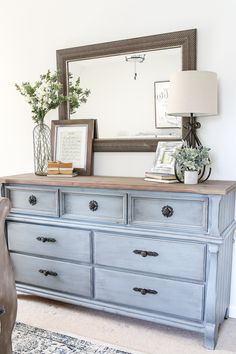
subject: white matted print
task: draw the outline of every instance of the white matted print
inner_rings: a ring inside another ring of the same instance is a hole
[[[87,147],[88,125],[80,126],[58,126],[57,131],[55,149],[55,160],[63,162],[72,162],[74,168],[85,168],[86,164],[87,151]]]
[[[170,84],[170,81],[156,81],[158,82],[154,82],[154,87],[155,109],[155,128],[159,129],[160,128],[181,128],[181,117],[169,116],[167,114],[168,97]]]
[[[164,141],[158,143],[154,161],[151,170],[151,172],[163,174],[175,174],[175,160],[173,156],[173,154],[177,148],[179,148],[183,145],[183,141]]]

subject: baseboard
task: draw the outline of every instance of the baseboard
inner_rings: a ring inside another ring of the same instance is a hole
[[[229,317],[234,318],[236,318],[236,306],[230,306],[229,311]]]

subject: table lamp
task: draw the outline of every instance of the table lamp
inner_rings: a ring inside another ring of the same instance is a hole
[[[194,70],[190,71],[181,71],[172,75],[170,79],[170,85],[168,101],[167,114],[176,116],[189,117],[189,122],[184,127],[189,130],[183,138],[189,145],[193,147],[197,145],[202,147],[202,145],[196,133],[196,129],[200,128],[201,124],[196,121],[196,117],[216,115],[217,113],[217,77],[216,73],[207,71],[197,71]]]

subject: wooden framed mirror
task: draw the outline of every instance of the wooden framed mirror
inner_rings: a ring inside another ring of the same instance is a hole
[[[196,70],[196,29],[181,31],[136,38],[82,46],[78,47],[57,50],[57,68],[61,73],[61,81],[63,85],[63,94],[67,95],[69,79],[69,71],[74,76],[81,77],[81,87],[90,89],[91,93],[86,104],[80,107],[77,115],[70,117],[68,107],[66,103],[59,108],[59,119],[96,119],[98,128],[98,138],[95,139],[93,148],[95,152],[155,152],[158,141],[169,140],[180,140],[185,134],[185,126],[187,118],[182,118],[180,130],[167,129],[167,131],[156,128],[155,103],[155,82],[168,81],[169,77],[174,71],[183,70]]]

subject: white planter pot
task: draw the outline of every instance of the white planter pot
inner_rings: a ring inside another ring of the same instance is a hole
[[[185,171],[184,174],[184,184],[198,184],[198,171]]]

